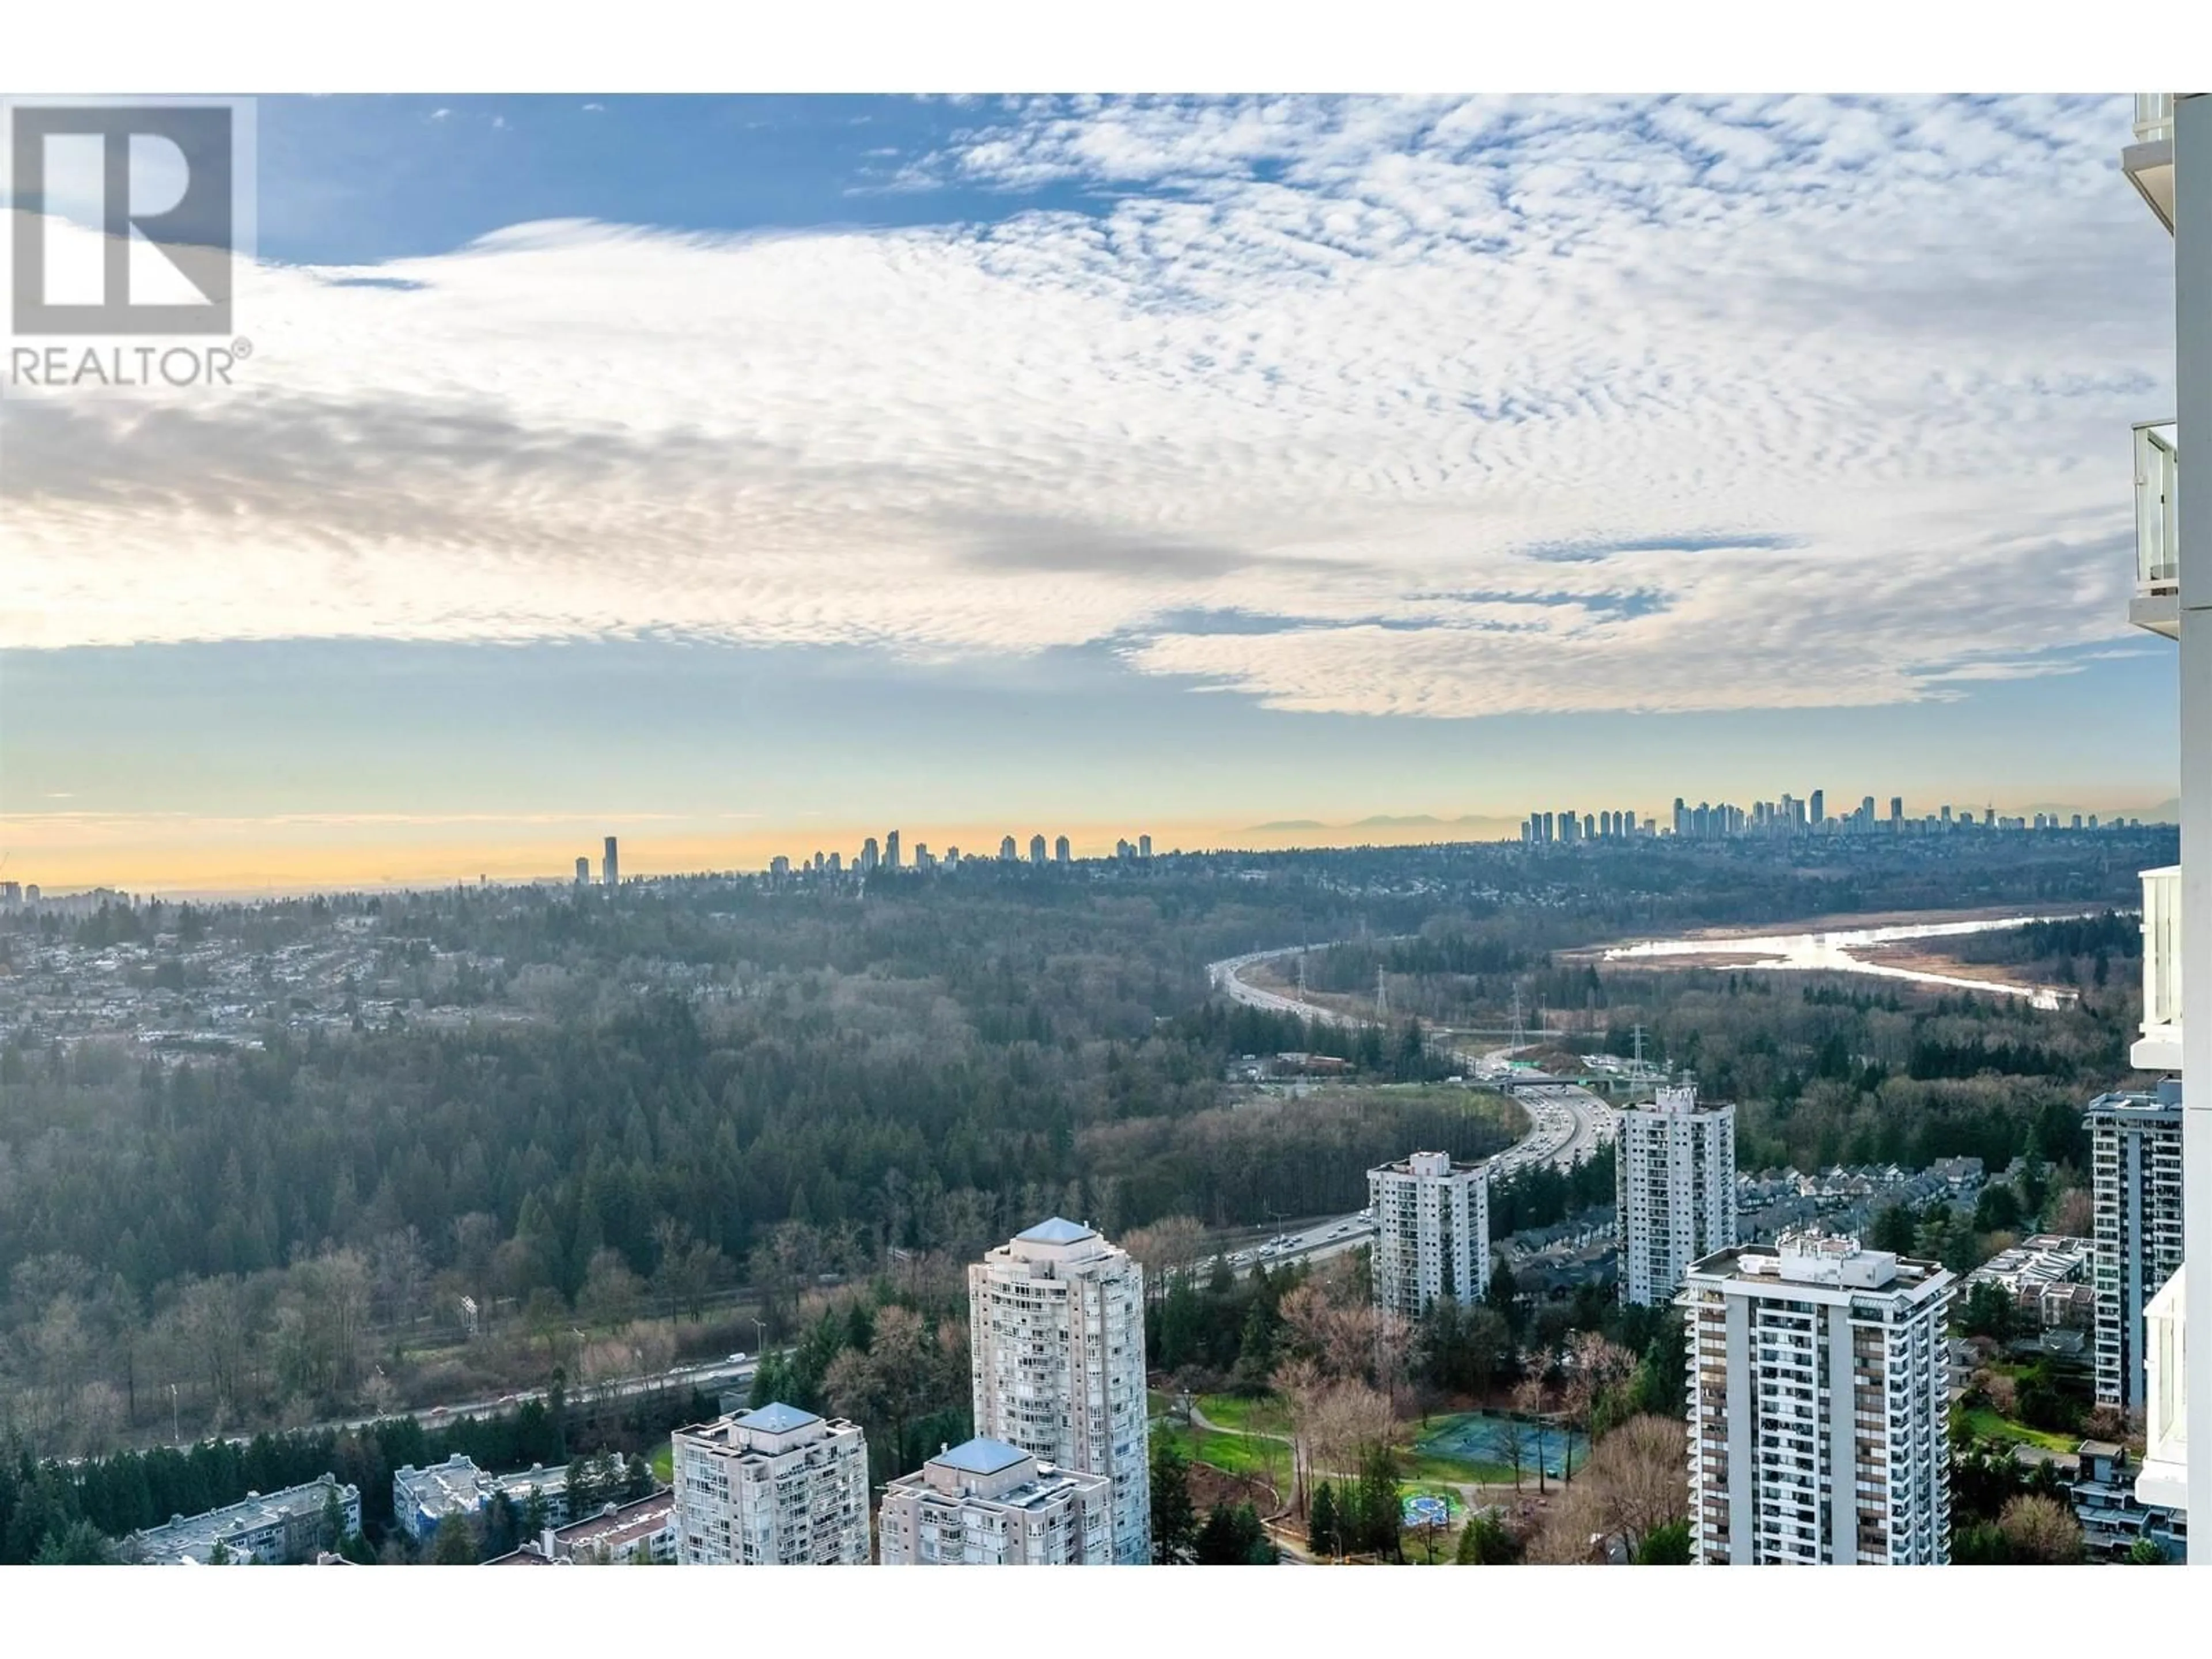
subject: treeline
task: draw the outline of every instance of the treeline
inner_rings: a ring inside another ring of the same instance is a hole
[[[1172,1023],[1172,1031],[1212,1052],[1262,1057],[1288,1053],[1302,1053],[1341,1059],[1364,1073],[1388,1081],[1436,1080],[1455,1073],[1457,1063],[1431,1051],[1419,1019],[1352,1025],[1297,1016],[1224,1000],[1206,1002]]]
[[[270,952],[357,923],[400,980],[428,988],[433,951],[467,954],[435,991],[500,1012],[471,1026],[302,1033],[266,1023],[255,1051],[163,1064],[122,1042],[10,1042],[0,1060],[0,1418],[44,1449],[94,1450],[168,1415],[169,1386],[233,1427],[353,1412],[427,1315],[449,1326],[462,1302],[544,1333],[547,1368],[566,1313],[651,1294],[672,1313],[751,1279],[780,1319],[805,1283],[873,1272],[898,1250],[965,1258],[1054,1210],[1117,1233],[1176,1212],[1220,1224],[1356,1207],[1365,1167],[1424,1143],[1478,1157],[1511,1136],[1474,1096],[1450,1108],[1425,1094],[1225,1104],[1224,1074],[1236,1055],[1298,1048],[1346,1057],[1376,1082],[1435,1077],[1418,1024],[1344,1031],[1210,1000],[1206,962],[1295,938],[1389,940],[1393,1008],[1427,968],[1504,990],[1516,975],[1597,1034],[1648,1016],[1663,1056],[1745,1102],[1746,1161],[1919,1160],[1955,1151],[2000,1163],[2039,1113],[2079,1097],[2124,1056],[2128,975],[2068,1012],[1834,1009],[1692,975],[1662,994],[1541,954],[1652,921],[1667,927],[1883,902],[1950,881],[1954,902],[2108,897],[2148,855],[2121,837],[2109,848],[2014,848],[2015,862],[1893,848],[1887,866],[1837,852],[1652,847],[1554,858],[1510,848],[1410,848],[1180,861],[1088,880],[1003,870],[822,891],[707,879],[600,892],[493,890],[111,913],[85,939],[219,941],[236,951]],[[1595,1167],[1583,1194],[1508,1194],[1505,1218],[1523,1226],[1608,1184]],[[0,922],[0,957],[60,930],[52,915]],[[806,1248],[763,1260],[787,1224]],[[2054,1119],[2040,1129],[2046,1156],[2068,1157]]]
[[[1647,1054],[1674,1072],[1692,1073],[1705,1097],[1738,1103],[1737,1162],[1741,1169],[1893,1164],[1915,1170],[1947,1157],[1977,1156],[1994,1170],[2026,1154],[2087,1172],[2082,1108],[2097,1092],[2141,1083],[2128,1064],[2128,1042],[2141,1013],[2136,975],[2114,973],[2103,991],[2084,987],[2077,1001],[2057,1009],[2037,1009],[2021,998],[1892,987],[1863,989],[1846,981],[1764,972],[1607,971],[1599,1030],[1607,1049],[1621,1053],[1635,1023],[1645,1026]]]
[[[973,1436],[969,1346],[964,1300],[945,1282],[933,1294],[901,1293],[885,1285],[858,1287],[815,1300],[796,1340],[786,1351],[761,1356],[748,1401],[753,1408],[777,1401],[858,1422],[866,1431],[872,1484],[909,1472],[944,1445],[961,1443]]]
[[[2106,987],[2116,969],[2138,974],[2142,951],[2141,916],[2107,909],[2093,915],[2040,921],[2016,928],[1992,930],[1943,941],[1946,951],[1964,961],[2021,967],[2059,984]]]
[[[1311,1216],[1358,1210],[1367,1202],[1366,1170],[1416,1149],[1441,1150],[1468,1161],[1486,1157],[1511,1143],[1520,1130],[1498,1096],[1453,1088],[1436,1089],[1401,1099],[1376,1091],[1325,1087],[1301,1097],[1265,1097],[1213,1109],[1182,1119],[1152,1117],[1099,1125],[1083,1132],[1078,1141],[1079,1161],[1092,1170],[1114,1172],[1123,1217],[1147,1221],[1166,1214],[1191,1214],[1209,1226],[1243,1224],[1273,1215]]]
[[[1592,1207],[1613,1204],[1616,1197],[1615,1153],[1609,1141],[1585,1159],[1565,1171],[1548,1163],[1527,1164],[1492,1182],[1489,1194],[1489,1224],[1492,1238],[1499,1239],[1522,1230],[1548,1227]]]

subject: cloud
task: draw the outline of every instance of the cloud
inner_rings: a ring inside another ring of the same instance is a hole
[[[1973,683],[2076,670],[2081,647],[2121,637],[2130,571],[2127,426],[2171,404],[2169,248],[2115,173],[2124,100],[1009,100],[956,106],[957,132],[899,175],[904,189],[994,191],[1003,217],[885,230],[714,235],[574,222],[518,226],[448,254],[359,269],[262,269],[240,307],[258,347],[234,398],[0,405],[7,495],[0,646],[301,636],[501,641],[668,633],[748,644],[856,644],[921,661],[1106,643],[1130,669],[1295,709],[1457,718],[1540,710],[1840,707],[1962,696]],[[1096,212],[1030,204],[1042,186],[1077,186]]]

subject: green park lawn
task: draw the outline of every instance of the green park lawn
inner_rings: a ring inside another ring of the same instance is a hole
[[[1204,1463],[1231,1475],[1253,1477],[1265,1480],[1281,1480],[1288,1476],[1290,1457],[1288,1445],[1241,1435],[1200,1429],[1187,1430],[1171,1418],[1157,1423],[1152,1431],[1154,1444],[1167,1443],[1193,1462]]]
[[[650,1464],[655,1478],[664,1486],[672,1486],[673,1477],[672,1440],[662,1443],[651,1455]]]
[[[1266,1395],[1255,1398],[1228,1394],[1200,1395],[1195,1401],[1197,1412],[1219,1428],[1242,1431],[1286,1436],[1288,1432],[1288,1415],[1278,1396]]]
[[[1227,1394],[1203,1395],[1195,1400],[1196,1411],[1214,1427],[1185,1430],[1176,1418],[1173,1397],[1156,1390],[1148,1396],[1151,1413],[1158,1428],[1186,1455],[1236,1474],[1266,1474],[1269,1446],[1253,1443],[1273,1437],[1274,1465],[1279,1474],[1287,1468],[1288,1414],[1279,1396],[1249,1397]],[[1400,1449],[1401,1468],[1409,1487],[1427,1482],[1439,1490],[1449,1490],[1460,1484],[1507,1485],[1513,1479],[1510,1467],[1419,1449],[1415,1443],[1427,1431],[1413,1431]],[[1528,1483],[1536,1480],[1532,1449],[1531,1460],[1523,1473]]]
[[[1970,1431],[1979,1439],[2004,1443],[2029,1444],[2059,1455],[2072,1455],[2078,1446],[2078,1437],[2069,1437],[2033,1428],[2012,1419],[2006,1418],[1992,1407],[1984,1406],[1969,1409],[1963,1414]]]

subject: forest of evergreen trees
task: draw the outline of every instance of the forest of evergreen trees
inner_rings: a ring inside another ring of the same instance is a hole
[[[2027,929],[2010,948],[2081,988],[2081,1005],[2055,1015],[1974,996],[1930,997],[1743,974],[1599,974],[1549,954],[1635,929],[1900,905],[1925,892],[1991,902],[2115,896],[2145,854],[2119,847],[1977,854],[1853,849],[1779,860],[1749,848],[1633,848],[1565,857],[1491,847],[1240,859],[1081,879],[1007,869],[820,890],[717,880],[644,884],[617,896],[511,889],[100,913],[73,926],[88,942],[137,942],[190,982],[183,942],[266,953],[346,922],[367,926],[404,1005],[496,1012],[481,1022],[406,1018],[301,1031],[271,1018],[256,1050],[178,1059],[113,1039],[10,1042],[0,1054],[0,1426],[39,1452],[96,1453],[180,1413],[196,1429],[313,1421],[379,1404],[410,1331],[453,1323],[462,1297],[538,1344],[547,1369],[571,1323],[608,1331],[645,1305],[693,1317],[741,1285],[781,1330],[812,1284],[875,1273],[895,1251],[966,1259],[1044,1213],[1068,1212],[1115,1233],[1174,1215],[1221,1227],[1358,1207],[1367,1166],[1420,1144],[1480,1157],[1515,1132],[1492,1097],[1436,1087],[1322,1089],[1292,1102],[1226,1084],[1236,1058],[1301,1048],[1352,1060],[1364,1085],[1431,1084],[1444,1068],[1411,1022],[1355,1032],[1262,1013],[1208,997],[1207,960],[1294,939],[1371,940],[1313,956],[1316,984],[1371,987],[1373,969],[1495,1010],[1515,983],[1576,1026],[1578,1042],[1622,1048],[1631,1021],[1648,1026],[1656,1054],[1741,1104],[1742,1162],[1923,1161],[1952,1152],[2076,1159],[2080,1103],[2121,1078],[2136,977],[2121,919]],[[1501,1197],[1501,1221],[1528,1225],[1602,1197],[1605,1170],[1529,1179]],[[0,957],[61,936],[52,916],[0,937]]]

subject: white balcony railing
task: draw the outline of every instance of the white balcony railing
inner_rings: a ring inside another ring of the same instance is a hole
[[[2137,582],[2139,594],[2174,591],[2179,577],[2179,544],[2174,515],[2179,465],[2177,422],[2167,421],[2138,423],[2134,427]]]
[[[2136,94],[2134,128],[2135,143],[2123,149],[2123,170],[2160,222],[2170,232],[2174,228],[2174,130],[2176,96],[2172,94]]]
[[[2171,639],[2179,639],[2179,541],[2176,516],[2179,465],[2178,422],[2170,421],[2139,422],[2133,428],[2137,580],[2129,613],[2133,624]]]
[[[2182,1066],[2181,866],[2172,866],[2142,872],[2143,1006],[2142,1039],[2134,1045],[2130,1062],[2139,1070],[2179,1072]]]
[[[2184,1362],[2185,1266],[2145,1305],[2146,1365],[2146,1454],[2137,1475],[2136,1492],[2138,1502],[2179,1509],[2186,1507],[2186,1417],[2187,1379]]]

